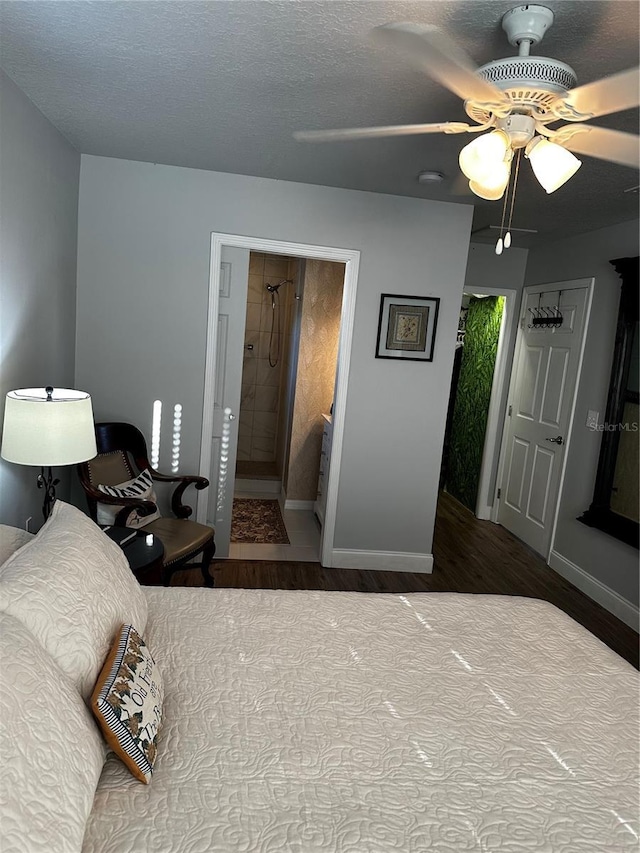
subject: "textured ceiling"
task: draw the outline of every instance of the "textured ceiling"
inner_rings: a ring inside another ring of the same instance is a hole
[[[456,195],[457,154],[468,138],[439,135],[316,145],[294,142],[293,130],[467,119],[461,101],[370,37],[371,27],[394,21],[436,23],[452,34],[479,64],[514,53],[500,26],[501,15],[516,4],[510,0],[477,0],[432,2],[311,0],[233,0],[229,2],[107,0],[54,2],[3,0],[0,4],[0,65],[79,152],[326,185],[475,204],[474,229],[500,222],[501,202],[485,203],[470,195]],[[623,191],[639,183],[637,171],[586,157],[582,168],[566,186],[548,197],[526,169],[522,169],[513,225],[539,230],[537,239],[516,239],[516,245],[529,245],[631,219],[638,214],[638,196]],[[634,0],[615,2],[548,0],[557,20],[535,52],[569,62],[583,84],[638,64],[638,3]],[[638,110],[598,119],[595,123],[637,133]],[[419,186],[415,176],[425,168],[444,172],[449,179],[436,189]]]

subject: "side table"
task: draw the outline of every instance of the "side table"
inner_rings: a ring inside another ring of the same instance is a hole
[[[142,529],[136,529],[112,526],[102,528],[105,533],[117,544],[121,547],[132,571],[139,582],[144,585],[163,585],[163,569],[164,545],[160,539]]]

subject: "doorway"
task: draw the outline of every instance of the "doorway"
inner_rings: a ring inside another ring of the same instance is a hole
[[[326,500],[320,538],[319,561],[326,567],[332,566],[334,531],[350,356],[359,261],[359,251],[254,238],[239,235],[212,234],[204,405],[200,463],[200,473],[211,480],[211,500],[199,492],[196,518],[204,523],[211,520],[216,528],[217,555],[221,557],[229,556],[229,549],[239,432],[239,422],[246,319],[248,311],[247,296],[250,253],[284,257],[301,265],[302,261],[326,261],[344,265],[344,282],[341,302],[332,419],[333,436],[330,459],[323,474]],[[295,281],[288,268],[286,277]]]
[[[465,291],[462,298],[442,461],[440,487],[452,495],[480,519],[492,518],[495,488],[502,435],[503,412],[505,406],[510,364],[509,359],[515,335],[517,291],[508,289],[474,288],[473,292]]]
[[[323,444],[324,427],[331,422],[336,374],[345,267],[343,263],[313,259],[306,259],[250,251],[234,495],[229,558],[318,562],[322,516],[316,504],[326,453]]]

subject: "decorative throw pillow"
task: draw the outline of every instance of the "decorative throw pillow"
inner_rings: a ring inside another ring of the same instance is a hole
[[[113,486],[98,484],[97,489],[112,497],[121,498],[138,498],[144,500],[149,500],[156,503],[157,499],[154,491],[151,473],[147,469],[135,478]],[[115,521],[117,515],[125,507],[121,505],[98,503],[97,508],[97,520],[100,525],[112,525]],[[139,510],[133,510],[127,518],[125,526],[135,528],[143,527],[161,517],[156,506],[156,511],[148,515],[142,515]]]
[[[50,517],[38,533],[0,566],[0,610],[11,614],[22,622],[71,679],[87,702],[111,647],[114,635],[123,623],[135,623],[144,632],[148,612],[145,594],[133,574],[121,548],[108,538],[88,516],[73,506],[57,499]]]
[[[156,741],[162,718],[163,682],[155,662],[142,638],[131,625],[123,625],[100,674],[91,699],[91,708],[109,745],[137,779],[148,784],[150,780],[157,752]]]

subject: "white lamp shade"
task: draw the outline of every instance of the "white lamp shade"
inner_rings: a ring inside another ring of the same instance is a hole
[[[470,189],[477,195],[482,198],[489,200],[496,200],[502,197],[509,182],[510,168],[509,164],[505,163],[500,163],[493,168],[490,172],[488,171],[480,178],[476,180],[470,180],[469,185]]]
[[[91,398],[85,392],[67,389],[54,389],[49,400],[45,388],[29,388],[11,391],[6,395],[1,455],[5,460],[23,465],[44,466],[59,466],[73,464],[91,459],[97,454]]]
[[[487,173],[492,171],[496,166],[505,162],[507,154],[510,150],[510,141],[508,135],[503,130],[496,130],[478,137],[463,148],[459,155],[459,164],[461,170],[469,180],[482,182]]]
[[[561,146],[541,137],[535,137],[527,147],[526,152],[536,177],[545,190],[549,194],[556,190],[572,177],[583,163],[569,151]]]

